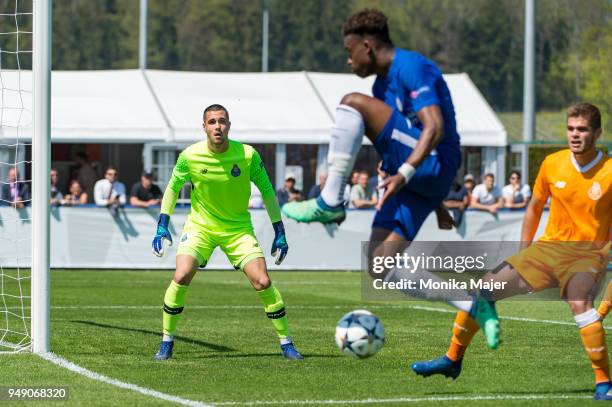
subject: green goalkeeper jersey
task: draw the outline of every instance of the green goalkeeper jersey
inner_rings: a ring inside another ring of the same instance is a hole
[[[213,231],[252,228],[248,205],[251,192],[251,180],[260,191],[270,218],[273,223],[281,220],[280,210],[276,195],[259,154],[253,147],[230,139],[228,148],[223,154],[210,151],[206,139],[190,146],[180,153],[162,200],[161,213],[171,215],[173,211],[181,189],[186,181],[190,181],[192,186],[191,197],[191,210],[187,221]]]

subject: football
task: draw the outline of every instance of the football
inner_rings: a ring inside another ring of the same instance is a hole
[[[338,347],[343,354],[360,359],[367,358],[377,353],[382,347],[384,343],[384,329],[382,324],[377,316],[366,310],[354,310],[344,315],[337,324],[335,335],[335,340]]]

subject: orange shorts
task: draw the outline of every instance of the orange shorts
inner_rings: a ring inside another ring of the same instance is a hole
[[[535,293],[547,288],[560,287],[562,296],[564,296],[567,284],[576,273],[594,273],[595,281],[599,281],[603,277],[609,258],[610,243],[602,248],[588,242],[566,242],[538,241],[505,260],[510,264],[531,287]]]

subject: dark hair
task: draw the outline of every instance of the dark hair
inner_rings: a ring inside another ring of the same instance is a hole
[[[218,111],[222,110],[224,111],[227,118],[229,121],[229,113],[227,109],[223,106],[219,104],[212,104],[205,109],[203,113],[203,118],[205,121],[206,114],[207,112],[214,111]]]
[[[350,16],[345,22],[342,27],[344,36],[351,34],[355,34],[360,36],[369,35],[376,37],[380,41],[392,45],[392,41],[390,38],[387,21],[387,17],[381,11],[374,9],[365,9]]]
[[[520,178],[521,180],[521,172],[517,170],[512,170],[510,174],[512,176],[514,174],[516,174],[519,180]]]
[[[81,183],[78,179],[72,179],[69,183],[69,188],[73,186],[72,185],[76,183],[76,185],[77,183],[82,190],[83,188],[83,187]]]
[[[494,174],[492,173],[489,173],[485,174],[484,178],[491,177],[493,180],[494,178]]]
[[[595,105],[588,103],[578,103],[568,108],[567,113],[567,118],[574,117],[581,117],[586,118],[592,130],[597,130],[601,128],[601,115],[599,109]]]

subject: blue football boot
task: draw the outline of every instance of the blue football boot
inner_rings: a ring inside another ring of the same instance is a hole
[[[291,342],[286,344],[281,344],[281,348],[283,355],[286,359],[297,360],[301,360],[305,358],[298,352],[298,350],[293,346],[295,345]]]
[[[154,360],[160,361],[169,359],[172,357],[174,341],[162,341],[160,345],[160,348],[156,355],[154,356]]]
[[[454,380],[460,375],[461,369],[462,359],[455,361],[450,360],[446,355],[439,358],[427,361],[415,362],[411,367],[416,374],[425,377],[436,374],[441,374],[446,377],[450,377]]]
[[[596,400],[608,401],[612,401],[612,382],[603,382],[605,383],[600,383],[596,384],[595,394],[594,395],[593,399]]]

